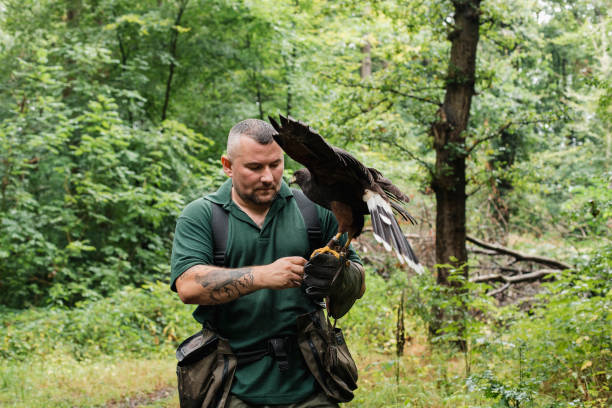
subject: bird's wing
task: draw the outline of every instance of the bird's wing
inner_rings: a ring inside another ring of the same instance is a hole
[[[367,204],[371,219],[375,239],[384,246],[387,251],[393,250],[401,264],[406,263],[415,271],[419,274],[423,273],[423,268],[420,264],[413,250],[394,217],[390,204],[378,193],[367,189],[364,198]]]
[[[406,195],[388,179],[383,176],[381,172],[374,168],[368,168],[368,169],[374,180],[383,190],[389,202],[394,210],[403,217],[406,221],[410,221],[414,225],[416,224],[416,220],[411,216],[403,206],[403,204],[409,202],[410,198]]]
[[[358,180],[362,182],[373,181],[372,176],[367,168],[349,153],[339,148],[334,147],[329,144],[316,132],[307,125],[292,118],[280,115],[280,125],[270,116],[269,121],[277,132],[274,139],[289,156],[306,167],[319,183],[330,184],[347,182],[353,184]]]

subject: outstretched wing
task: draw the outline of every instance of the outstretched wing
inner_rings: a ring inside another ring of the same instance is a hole
[[[342,182],[354,184],[357,182],[361,185],[368,185],[374,180],[369,170],[348,152],[330,145],[316,132],[307,125],[292,118],[280,115],[280,125],[270,116],[269,121],[277,132],[274,139],[290,157],[306,167],[319,184],[331,184]]]

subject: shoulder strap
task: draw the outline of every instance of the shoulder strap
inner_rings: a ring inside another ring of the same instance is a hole
[[[211,221],[213,240],[213,261],[216,266],[225,266],[225,254],[227,242],[228,232],[229,218],[228,214],[221,205],[211,202],[212,219]]]
[[[292,192],[304,220],[307,231],[311,251],[320,247],[322,242],[322,235],[319,217],[314,203],[307,198],[301,190],[292,189]]]
[[[221,205],[211,202],[212,218],[211,222],[214,246],[213,253],[214,264],[218,266],[225,266],[225,255],[227,243],[229,219],[228,214]],[[321,246],[322,240],[322,235],[319,217],[315,204],[306,197],[302,191],[296,189],[292,189],[293,195],[304,220],[307,231],[310,248],[311,251]]]

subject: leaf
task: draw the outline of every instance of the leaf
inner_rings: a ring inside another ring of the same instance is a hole
[[[588,360],[584,362],[581,367],[581,371],[583,371],[588,368],[592,366],[592,361]]]

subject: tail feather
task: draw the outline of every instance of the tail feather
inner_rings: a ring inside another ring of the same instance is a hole
[[[415,254],[393,215],[392,206],[377,193],[366,189],[366,193],[363,198],[366,201],[371,218],[375,239],[383,245],[388,252],[393,249],[401,264],[406,263],[419,274],[423,274],[423,268],[420,264]]]

